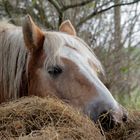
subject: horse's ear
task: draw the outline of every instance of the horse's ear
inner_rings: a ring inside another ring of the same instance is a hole
[[[62,22],[59,28],[59,31],[63,32],[67,32],[65,33],[76,36],[76,31],[72,24],[69,20],[65,20],[67,21]]]
[[[30,16],[31,15],[27,15],[24,20],[23,23],[22,27],[23,31],[23,35],[26,47],[31,51],[31,50],[38,49],[38,48],[43,46],[44,40],[45,37],[43,32],[41,30],[34,22]]]

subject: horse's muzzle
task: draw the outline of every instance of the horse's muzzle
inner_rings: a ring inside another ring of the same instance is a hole
[[[88,115],[91,119],[92,120],[96,123],[100,123],[100,127],[101,126],[103,130],[107,131],[114,128],[116,126],[121,124],[122,123],[127,121],[127,111],[120,105],[118,105],[118,109],[111,110],[111,108],[106,110],[102,110],[103,106],[98,108],[98,106],[92,107],[94,106],[91,106],[87,108],[86,109],[84,113]]]
[[[117,120],[116,119],[116,118],[112,113],[107,111],[103,111],[98,117],[98,123],[100,123],[102,128],[103,128],[103,130],[107,131],[114,128],[114,127],[119,125],[123,122],[126,122],[127,120],[127,114],[125,113],[124,112],[119,121]]]

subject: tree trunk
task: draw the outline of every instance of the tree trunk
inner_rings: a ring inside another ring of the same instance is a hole
[[[120,6],[116,7],[114,9],[114,30],[115,28],[114,37],[115,49],[117,49],[117,50],[122,48],[121,41],[121,16],[120,12],[121,8]],[[116,5],[120,3],[120,0],[114,0],[115,5]]]
[[[114,63],[113,72],[115,77],[114,78],[113,84],[114,83],[116,87],[115,88],[115,93],[117,90],[117,94],[119,94],[123,92],[124,88],[122,77],[123,76],[121,70],[123,63],[123,58],[122,60],[123,54],[123,47],[121,41],[122,37],[121,32],[121,7],[120,6],[116,7],[114,9],[114,52],[113,50],[114,56]],[[120,0],[114,0],[114,4],[116,5],[120,3]]]

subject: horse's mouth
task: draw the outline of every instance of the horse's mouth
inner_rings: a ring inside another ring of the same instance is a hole
[[[112,115],[110,114],[112,113],[104,112],[99,116],[98,123],[100,124],[100,128],[101,126],[103,130],[107,131],[114,128],[116,124],[115,120],[114,120]]]
[[[101,126],[104,131],[108,131],[118,126],[122,123],[127,121],[127,116],[125,113],[123,116],[121,120],[122,121],[117,121],[114,117],[111,112],[103,111],[105,112],[101,112],[103,113],[99,116],[98,122],[100,126],[100,128]]]

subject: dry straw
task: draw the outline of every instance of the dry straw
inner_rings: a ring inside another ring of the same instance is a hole
[[[0,109],[0,140],[15,140],[13,139],[20,140],[140,140],[140,112],[136,111],[130,112],[129,119],[127,123],[116,127],[108,132],[104,132],[100,133],[101,131],[88,118],[84,116],[79,112],[68,105],[57,99],[53,99],[48,97],[44,99],[37,97],[25,97],[27,98],[22,98],[14,101],[3,104],[1,104]]]
[[[99,129],[95,127],[95,126],[88,118],[83,116],[77,111],[76,111],[71,107],[67,105],[66,105],[57,99],[48,98],[44,99],[37,97],[31,97],[29,98],[24,98],[5,104],[1,105],[0,110],[0,135],[1,139],[12,138],[17,138],[20,140],[101,140],[103,136],[100,133]]]

